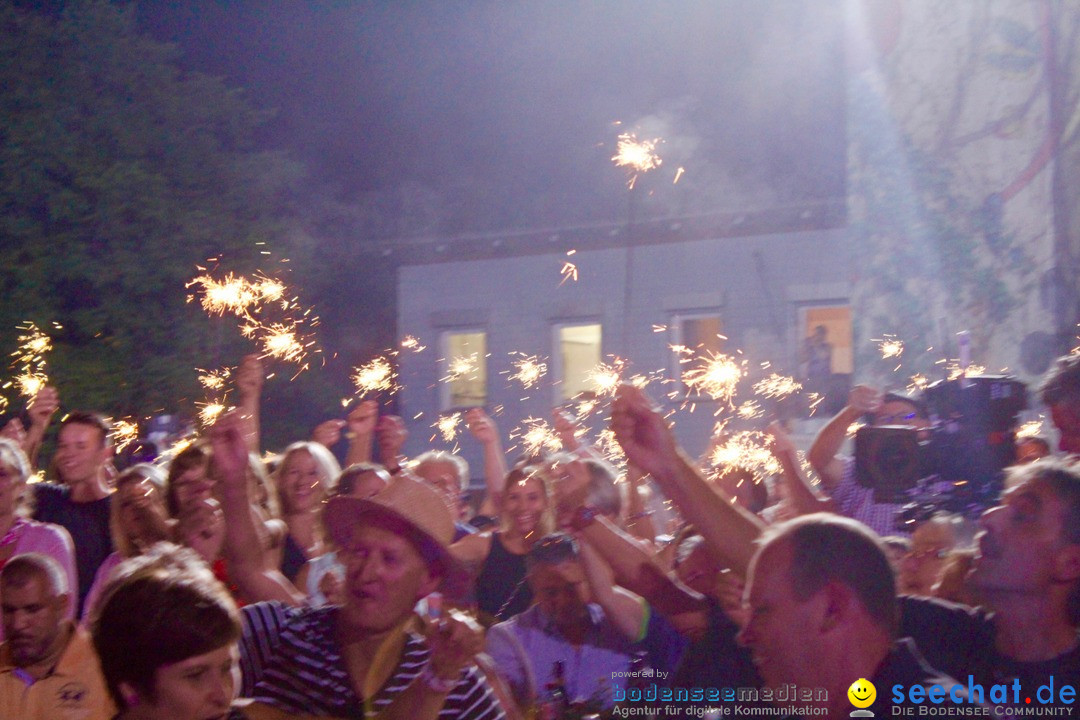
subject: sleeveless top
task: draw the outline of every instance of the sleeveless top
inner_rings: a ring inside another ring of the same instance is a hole
[[[514,554],[507,550],[501,541],[501,533],[496,532],[492,534],[490,551],[477,576],[475,587],[481,617],[489,624],[505,620],[527,609],[532,601],[532,592],[526,581],[526,571],[525,556]]]
[[[285,538],[283,550],[281,569],[282,574],[291,582],[295,581],[296,577],[303,566],[307,561],[304,551],[294,539],[289,532]]]

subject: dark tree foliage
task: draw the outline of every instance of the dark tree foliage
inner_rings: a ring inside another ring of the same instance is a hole
[[[228,321],[210,322],[196,304],[187,304],[185,284],[209,258],[218,258],[221,267],[247,273],[259,266],[260,251],[281,237],[289,195],[301,171],[282,154],[255,148],[252,137],[269,116],[219,79],[181,69],[176,48],[156,41],[137,31],[132,7],[98,0],[79,0],[52,16],[0,5],[0,327],[0,353],[15,349],[17,324],[32,320],[55,337],[48,370],[66,408],[89,407],[120,415],[185,410],[201,397],[193,368],[235,364],[247,346]]]

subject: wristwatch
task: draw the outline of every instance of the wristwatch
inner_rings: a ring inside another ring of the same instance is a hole
[[[575,531],[581,531],[594,522],[599,513],[598,509],[594,506],[588,505],[583,505],[576,509],[570,521],[570,527]]]

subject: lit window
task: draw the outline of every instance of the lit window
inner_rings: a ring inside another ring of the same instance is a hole
[[[486,333],[482,331],[470,330],[446,332],[442,337],[442,359],[440,365],[440,383],[443,410],[466,407],[484,406],[487,400],[486,379]]]
[[[594,385],[590,380],[591,372],[600,364],[602,355],[602,326],[598,324],[583,324],[579,325],[559,325],[555,330],[556,354],[556,375],[557,403],[572,399],[584,391],[596,391]]]

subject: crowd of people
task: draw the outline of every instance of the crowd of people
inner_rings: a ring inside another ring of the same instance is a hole
[[[471,492],[472,472],[463,457],[443,450],[404,457],[405,424],[370,401],[359,402],[345,418],[326,421],[270,459],[260,454],[259,419],[263,371],[257,358],[246,358],[237,375],[238,407],[220,416],[202,438],[156,463],[137,463],[117,473],[108,424],[96,413],[70,411],[51,429],[61,401],[53,388],[44,388],[0,437],[0,718],[170,719],[314,717],[473,720],[580,718],[663,704],[666,714],[721,717],[736,705],[783,717],[846,717],[854,705],[882,717],[913,706],[950,703],[1006,718],[1073,706],[1080,677],[1080,469],[1072,453],[1080,450],[1080,355],[1058,359],[1039,392],[1060,437],[1058,454],[1044,441],[1019,444],[999,497],[976,521],[936,513],[907,521],[900,503],[880,502],[841,452],[853,423],[922,428],[931,422],[920,399],[863,386],[852,388],[846,406],[823,426],[807,453],[810,475],[781,423],[768,428],[781,473],[765,482],[739,467],[709,473],[676,442],[665,413],[639,387],[621,385],[611,404],[610,425],[627,463],[619,473],[590,442],[571,416],[556,414],[560,452],[508,458],[495,421],[478,407],[467,412],[466,424],[483,451],[483,491]],[[44,440],[56,431],[45,482],[30,482]]]

